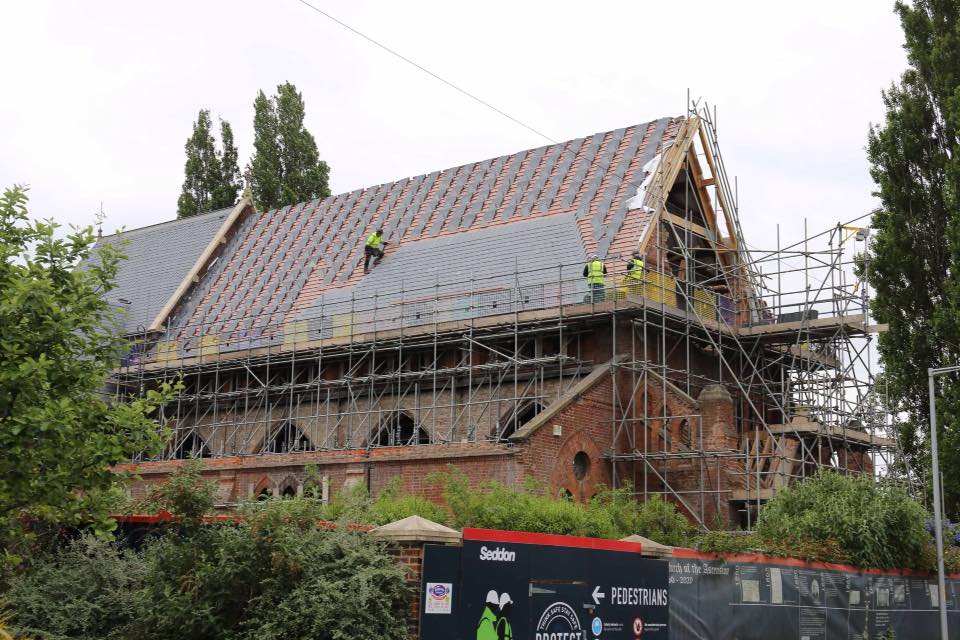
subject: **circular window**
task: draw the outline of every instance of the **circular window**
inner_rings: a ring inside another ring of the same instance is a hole
[[[588,454],[583,451],[579,451],[573,458],[573,471],[574,475],[577,480],[583,480],[589,472],[591,462]]]

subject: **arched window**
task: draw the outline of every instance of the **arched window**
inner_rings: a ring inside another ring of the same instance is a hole
[[[290,420],[287,420],[282,423],[274,430],[266,441],[262,450],[263,453],[283,454],[283,453],[312,450],[311,443],[304,433]]]
[[[178,459],[208,458],[212,455],[209,447],[200,435],[195,430],[191,430],[180,436],[171,450],[171,459]]]
[[[400,446],[429,444],[430,440],[428,432],[421,427],[417,426],[412,416],[404,412],[397,412],[392,414],[383,421],[370,441],[371,446]]]
[[[294,476],[287,476],[280,484],[280,497],[285,499],[298,497],[298,487],[299,483]]]
[[[512,407],[503,417],[499,422],[496,437],[499,440],[506,440],[525,424],[538,415],[545,408],[538,402],[534,401],[519,405],[515,412]]]

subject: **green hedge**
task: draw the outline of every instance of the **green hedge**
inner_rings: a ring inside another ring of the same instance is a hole
[[[693,539],[691,526],[672,504],[655,496],[640,504],[629,487],[613,490],[602,490],[586,505],[565,497],[551,496],[533,482],[521,487],[508,487],[492,480],[473,487],[461,472],[452,469],[446,472],[432,475],[429,479],[444,497],[441,505],[422,497],[402,493],[398,477],[373,500],[361,486],[336,495],[328,505],[307,506],[316,503],[308,490],[304,499],[277,499],[272,502],[286,503],[285,509],[292,515],[305,509],[328,520],[379,525],[415,515],[456,528],[471,527],[560,534],[616,539],[638,534],[668,545],[690,544]],[[249,507],[256,512],[257,505]]]

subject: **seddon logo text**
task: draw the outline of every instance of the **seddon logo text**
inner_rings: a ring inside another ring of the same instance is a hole
[[[489,549],[485,546],[482,546],[480,550],[479,559],[482,561],[509,562],[514,562],[516,559],[516,552],[505,549],[501,547],[497,547],[493,549]]]

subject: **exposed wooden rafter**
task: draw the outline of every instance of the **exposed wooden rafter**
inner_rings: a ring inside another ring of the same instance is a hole
[[[162,331],[166,320],[189,289],[197,282],[205,267],[209,265],[222,249],[231,231],[239,221],[254,211],[253,197],[246,192],[244,194],[225,219],[223,223],[181,282],[151,323],[146,331],[151,332]]]

